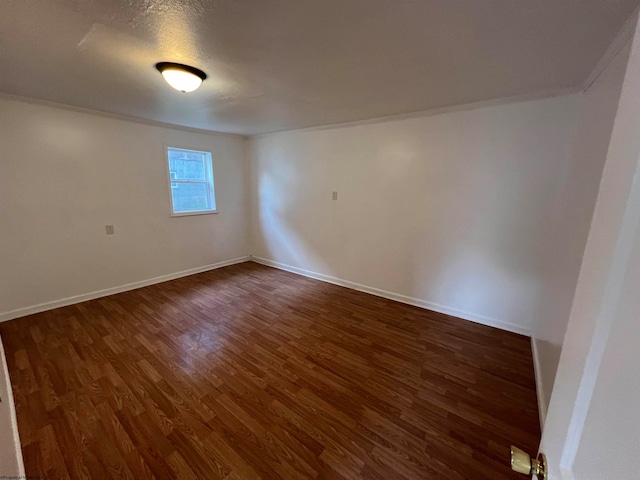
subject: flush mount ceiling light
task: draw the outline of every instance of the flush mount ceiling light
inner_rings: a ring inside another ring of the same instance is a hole
[[[195,91],[207,77],[205,73],[197,68],[182,64],[167,62],[161,62],[156,64],[156,68],[162,75],[168,84],[175,89],[184,93]]]

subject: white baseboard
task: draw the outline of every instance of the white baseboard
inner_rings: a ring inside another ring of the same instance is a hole
[[[216,263],[156,277],[119,286],[87,293],[17,309],[11,311],[0,313],[0,322],[2,322],[21,317],[57,308],[90,300],[155,284],[220,268],[227,266],[245,262],[250,260],[250,255],[241,257]]]
[[[1,338],[0,339],[0,368],[4,377],[6,398],[3,396],[2,400],[3,406],[0,415],[8,415],[8,419],[11,426],[11,434],[13,442],[12,449],[15,455],[17,467],[17,472],[3,471],[2,473],[7,475],[7,478],[26,478],[19,436],[17,420],[14,400],[5,353]],[[2,432],[2,441],[7,442],[6,433],[6,430]],[[5,443],[2,447],[7,449],[11,448]]]
[[[539,418],[541,430],[544,428],[544,422],[546,418],[547,410],[546,398],[542,379],[542,375],[537,344],[535,337],[531,335],[531,347],[533,359],[537,398],[538,404]]]
[[[454,308],[420,299],[388,291],[346,280],[341,279],[327,275],[314,272],[271,260],[251,255],[250,258],[254,262],[337,285],[385,298],[452,316],[526,336],[530,336],[530,331],[518,325]]]

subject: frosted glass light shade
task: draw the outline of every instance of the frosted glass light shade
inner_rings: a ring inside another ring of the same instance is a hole
[[[160,72],[167,83],[175,89],[184,93],[192,92],[199,88],[206,76],[206,74],[200,70],[190,66],[165,62],[161,62],[156,65],[156,67]]]

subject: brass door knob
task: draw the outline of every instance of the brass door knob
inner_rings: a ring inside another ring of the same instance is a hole
[[[511,446],[510,464],[512,469],[517,472],[528,475],[536,475],[539,480],[547,480],[546,458],[544,454],[540,453],[537,459],[531,459],[530,455],[515,446]]]

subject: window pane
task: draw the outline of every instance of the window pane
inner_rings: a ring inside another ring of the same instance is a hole
[[[168,149],[170,177],[171,179],[190,180],[206,180],[205,156],[201,153],[184,151],[180,150]]]
[[[167,147],[167,152],[171,191],[172,209],[173,214],[184,214],[216,211],[214,188],[212,157],[210,152],[197,151],[177,148]]]
[[[211,204],[209,196],[208,187],[206,183],[183,183],[171,182],[171,191],[173,199],[173,208],[176,213],[191,211],[198,211],[216,209]]]

